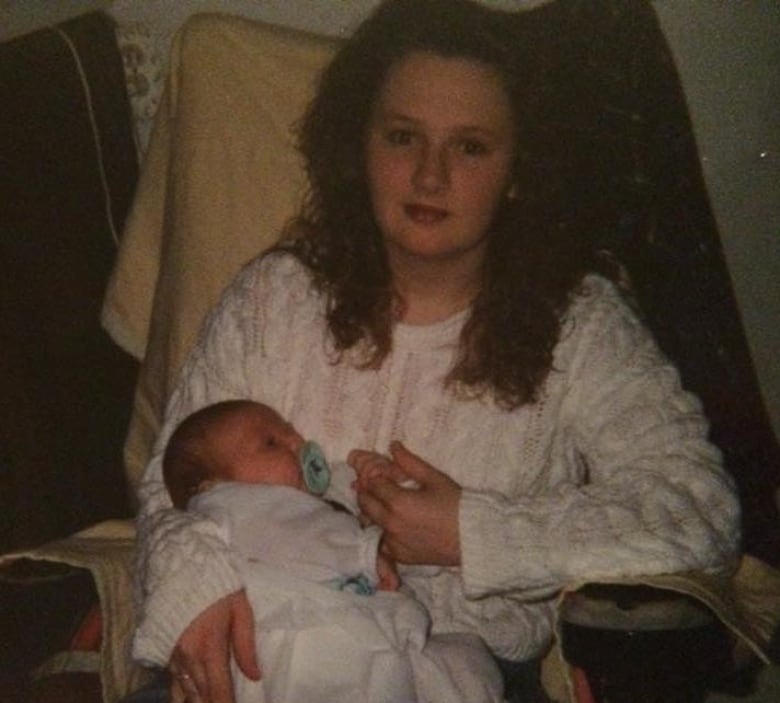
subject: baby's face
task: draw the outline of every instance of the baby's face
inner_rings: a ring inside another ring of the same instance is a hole
[[[304,490],[304,484],[297,454],[305,441],[294,428],[271,409],[263,406],[257,406],[238,413],[222,426],[217,440],[230,468],[230,476],[223,477],[232,480],[257,484],[284,485]]]

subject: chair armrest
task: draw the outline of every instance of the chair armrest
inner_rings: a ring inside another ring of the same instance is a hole
[[[99,654],[99,666],[104,703],[113,703],[145,683],[151,674],[132,662],[129,654],[134,622],[133,591],[133,575],[135,551],[135,531],[132,521],[113,520],[98,524],[64,539],[51,542],[34,549],[12,553],[0,556],[0,569],[20,560],[49,562],[88,571],[91,575],[102,612],[103,628],[102,643]]]

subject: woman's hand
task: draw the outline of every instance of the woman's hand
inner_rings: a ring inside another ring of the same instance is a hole
[[[172,700],[186,700],[192,703],[234,703],[233,685],[230,670],[231,651],[241,671],[251,680],[259,680],[261,675],[255,646],[253,613],[246,594],[242,589],[217,601],[197,616],[182,634],[175,647],[169,663],[173,683],[171,688]]]
[[[369,520],[384,529],[383,552],[396,562],[410,564],[429,564],[452,566],[461,564],[458,518],[461,487],[453,480],[408,450],[399,442],[393,442],[390,449],[392,460],[383,467],[381,455],[359,450],[351,452],[348,460],[358,473],[356,484],[358,506]],[[405,486],[407,481],[412,481],[414,487]]]

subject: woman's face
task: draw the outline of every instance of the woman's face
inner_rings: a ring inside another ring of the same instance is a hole
[[[368,126],[366,141],[366,167],[375,218],[383,235],[391,264],[406,260],[425,261],[464,260],[479,265],[483,259],[486,236],[499,203],[509,192],[516,137],[515,121],[508,95],[498,72],[489,65],[469,59],[444,57],[426,52],[412,52],[391,68],[374,107]]]

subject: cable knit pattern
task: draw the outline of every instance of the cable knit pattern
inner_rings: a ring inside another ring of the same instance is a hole
[[[358,370],[345,359],[336,364],[325,326],[323,301],[312,288],[306,270],[290,256],[274,254],[247,265],[209,317],[170,402],[163,431],[141,487],[140,622],[134,644],[135,657],[164,665],[181,631],[208,603],[242,586],[234,556],[206,522],[172,509],[161,481],[160,450],[175,425],[190,411],[227,397],[250,397],[273,405],[307,437],[318,440],[331,460],[342,461],[353,447],[386,451],[390,441],[396,438],[464,486],[459,515],[462,568],[406,568],[401,575],[431,613],[434,632],[471,631],[480,634],[496,654],[517,660],[537,655],[551,640],[553,597],[565,584],[583,580],[699,569],[723,573],[733,566],[738,538],[738,509],[733,484],[722,468],[718,451],[706,441],[707,426],[697,400],[681,389],[678,376],[612,284],[590,276],[568,312],[551,372],[538,402],[507,413],[488,400],[464,400],[441,383],[452,363],[465,313],[431,326],[397,325],[392,353],[378,371]]]

